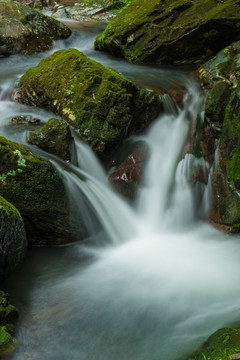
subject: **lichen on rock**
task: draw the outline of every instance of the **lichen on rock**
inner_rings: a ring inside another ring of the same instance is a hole
[[[69,225],[68,202],[62,178],[60,176],[49,160],[33,154],[25,147],[1,137],[0,138],[0,174],[8,175],[0,180],[0,195],[4,196],[6,200],[12,203],[20,212],[24,220],[28,240],[32,244],[36,244],[40,245],[49,244],[47,245],[65,243],[72,241]]]

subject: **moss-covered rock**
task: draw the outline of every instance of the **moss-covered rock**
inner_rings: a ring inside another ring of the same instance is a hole
[[[209,59],[222,49],[240,36],[240,5],[238,0],[226,0],[222,1],[214,0],[139,0],[133,0],[107,27],[105,31],[96,39],[95,48],[99,50],[105,50],[117,56],[123,57],[129,61],[136,63],[177,62],[198,62]]]
[[[240,330],[231,328],[224,328],[217,331],[209,337],[207,341],[198,349],[188,356],[185,360],[223,360],[240,359]]]
[[[231,231],[240,231],[240,136],[240,42],[236,42],[223,50],[214,58],[201,67],[199,71],[200,78],[207,88],[207,98],[205,112],[205,120],[203,126],[198,133],[201,151],[204,156],[213,156],[216,149],[217,151],[215,162],[215,168],[212,179],[212,200],[210,214],[210,219],[215,223],[225,227]],[[207,155],[207,150],[212,153]]]
[[[62,179],[53,166],[47,159],[34,155],[25,147],[10,141],[0,136],[0,195],[4,195],[6,199],[18,208],[24,220],[28,240],[32,244],[55,244],[64,243],[71,241],[68,217],[68,204]]]
[[[27,138],[27,142],[31,144],[35,145],[46,151],[55,155],[67,161],[71,160],[70,148],[73,141],[69,124],[65,121],[60,119],[52,118],[41,128],[30,132]]]
[[[6,277],[10,272],[14,271],[17,266],[21,263],[24,257],[26,250],[27,246],[27,242],[25,230],[22,218],[20,214],[16,208],[0,196],[0,280]],[[1,305],[0,307],[0,323],[1,321]],[[0,300],[0,306],[1,304],[1,298]]]
[[[158,97],[147,91],[139,88],[118,72],[89,59],[82,53],[74,49],[57,51],[52,55],[42,60],[37,67],[32,68],[26,72],[20,80],[18,94],[18,101],[31,105],[48,108],[65,119],[78,129],[82,137],[99,155],[106,156],[127,136],[144,128],[149,122],[155,118],[162,109],[162,105]]]
[[[6,293],[0,290],[0,358],[4,355],[6,355],[15,349],[15,346],[14,341],[11,335],[12,331],[13,331],[15,326],[14,325],[15,322],[18,318],[18,312],[15,306],[12,305],[9,300],[9,294]]]
[[[66,38],[71,35],[71,31],[68,27],[56,20],[42,14],[38,11],[27,7],[17,2],[10,0],[1,0],[0,5],[0,55],[17,54],[30,54],[50,49],[54,40],[59,39]]]

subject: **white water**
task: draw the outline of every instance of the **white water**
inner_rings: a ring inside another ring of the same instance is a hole
[[[196,347],[213,331],[240,319],[239,305],[240,293],[237,286],[240,270],[239,255],[239,239],[225,236],[199,220],[193,191],[188,182],[189,165],[198,160],[187,157],[179,162],[190,123],[197,115],[201,101],[198,90],[192,84],[185,99],[184,109],[177,114],[169,114],[159,117],[143,137],[150,149],[150,156],[136,204],[132,207],[112,191],[104,178],[104,172],[94,156],[87,147],[77,142],[77,162],[82,171],[70,165],[71,172],[60,170],[65,177],[70,196],[80,215],[84,216],[90,235],[96,237],[95,244],[99,240],[99,246],[88,247],[77,244],[65,249],[41,250],[32,251],[22,273],[15,275],[11,291],[19,300],[19,306],[23,309],[17,338],[20,349],[10,357],[15,360],[41,359],[50,360],[179,360]],[[1,113],[0,125],[1,134],[24,142],[25,130],[16,132],[7,123],[12,116],[32,113],[36,117],[36,110],[6,101],[5,97],[0,101]],[[126,74],[138,78],[139,73],[149,71],[148,83],[153,76],[154,83],[167,83],[162,76],[168,77],[170,83],[179,74],[160,69],[150,69],[125,65],[120,61],[118,68],[123,68]],[[209,186],[199,207],[202,219],[207,210]],[[13,66],[14,73],[11,78],[16,80],[27,65],[19,60],[19,68]],[[89,37],[79,44],[90,54],[94,52],[89,47]],[[83,198],[87,199],[94,213],[93,217],[83,204]],[[97,234],[94,225],[95,217],[101,225],[103,232]],[[43,122],[51,115],[37,110]],[[113,66],[118,62],[106,56],[103,60]],[[3,85],[8,82],[1,72]],[[102,246],[102,236],[106,240]],[[100,54],[99,61],[105,56]],[[75,45],[78,38],[73,38]]]

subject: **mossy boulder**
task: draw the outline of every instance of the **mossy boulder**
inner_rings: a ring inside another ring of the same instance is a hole
[[[56,20],[46,16],[37,11],[19,3],[11,0],[1,0],[0,5],[0,55],[19,54],[30,54],[50,49],[54,40],[59,39],[65,39],[71,35],[71,31],[68,27]]]
[[[41,128],[30,132],[27,138],[27,143],[35,145],[46,151],[55,155],[67,161],[71,161],[71,155],[70,151],[73,140],[69,124],[65,121],[60,119],[52,118]]]
[[[209,337],[207,341],[198,349],[189,355],[185,360],[223,360],[240,359],[240,330],[232,328],[224,328],[217,331]]]
[[[138,63],[181,62],[188,63],[205,61],[211,58],[220,50],[234,41],[240,39],[240,4],[238,0],[226,0],[222,1],[214,0],[139,0],[133,0],[107,27],[104,32],[97,37],[95,44],[95,49],[107,51],[114,55],[122,57],[131,62]]]
[[[27,242],[25,230],[23,221],[21,216],[17,209],[3,198],[0,195],[0,280],[4,279],[8,274],[15,270],[15,269],[22,261],[25,255],[26,250],[27,246]],[[0,308],[0,323],[1,321],[1,306]],[[1,304],[1,298],[0,300],[0,306]]]
[[[212,178],[212,200],[210,212],[210,220],[230,231],[240,231],[240,198],[239,194],[240,188],[240,41],[231,45],[223,50],[214,58],[201,67],[199,71],[200,78],[206,87],[207,96],[205,112],[205,120],[203,125],[197,135],[200,143],[200,150],[205,158],[213,159],[216,150],[215,163],[215,168]]]
[[[18,312],[15,306],[12,305],[9,300],[9,294],[6,293],[0,290],[0,358],[4,355],[6,355],[11,352],[15,349],[15,346],[14,341],[11,335],[11,333],[14,329],[14,324],[18,318]]]
[[[62,117],[78,129],[81,136],[99,155],[107,157],[120,143],[123,139],[133,133],[141,131],[157,116],[162,109],[162,102],[152,93],[138,87],[118,72],[89,59],[82,53],[74,49],[57,51],[52,55],[40,61],[39,65],[27,71],[19,81],[18,101],[31,105],[48,108]]]
[[[30,243],[36,245],[46,245],[66,243],[72,240],[68,217],[68,203],[62,178],[53,166],[48,160],[33,154],[25,147],[1,137],[0,138],[0,193],[19,210],[24,220],[27,237]]]

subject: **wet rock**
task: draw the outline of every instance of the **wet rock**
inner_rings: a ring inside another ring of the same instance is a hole
[[[233,1],[199,0],[182,0],[178,1],[174,0],[167,0],[163,1],[155,0],[151,1],[145,0],[134,0],[124,9],[117,16],[107,27],[104,32],[97,37],[95,44],[96,50],[103,50],[117,56],[122,57],[131,62],[138,63],[155,63],[163,62],[167,63],[178,62],[184,63],[201,62],[208,60],[224,47],[232,43],[235,39],[239,39],[240,35],[240,5],[238,0]]]
[[[198,349],[192,353],[187,356],[185,360],[201,360],[205,359],[210,360],[216,360],[223,359],[221,360],[237,359],[238,353],[240,350],[240,330],[232,328],[224,328],[217,331],[209,337],[205,343]]]
[[[36,124],[40,123],[40,119],[36,118],[34,118],[31,116],[17,116],[11,119],[11,123],[20,125],[28,123],[29,124]]]
[[[27,242],[25,230],[23,220],[20,214],[16,208],[0,196],[0,259],[0,281],[4,279],[8,275],[15,270],[24,258],[26,252],[27,246]],[[4,182],[4,177],[1,173],[0,178],[0,182]],[[0,325],[1,323],[2,316],[1,313],[1,305],[0,307]],[[1,304],[1,296],[0,298],[0,306]]]
[[[68,27],[56,20],[46,16],[37,11],[19,3],[11,0],[1,0],[0,5],[0,55],[19,54],[30,54],[50,49],[54,40],[59,39],[65,39],[71,35],[71,31]]]
[[[69,223],[69,206],[63,182],[61,178],[51,163],[47,159],[34,155],[25,147],[1,137],[0,138],[0,195],[4,196],[6,200],[12,203],[20,212],[24,221],[27,237],[30,244],[37,245],[53,245],[61,244],[73,241],[72,235]]]
[[[71,160],[70,148],[73,141],[69,124],[64,120],[52,118],[41,128],[30,132],[27,139],[28,143],[35,145],[46,151],[55,155],[67,161]]]
[[[148,150],[146,146],[142,143],[137,145],[135,149],[129,153],[129,154],[120,164],[109,176],[109,180],[112,185],[117,192],[129,199],[134,199],[138,188],[142,180],[143,170],[148,157]]]
[[[18,94],[18,101],[30,105],[47,108],[59,115],[78,129],[81,136],[101,157],[108,157],[117,148],[124,138],[136,132],[143,130],[162,110],[163,106],[159,98],[152,93],[138,87],[118,72],[89,59],[82,53],[74,49],[57,51],[52,55],[42,60],[37,67],[28,70],[20,80]]]
[[[214,58],[201,67],[199,72],[202,82],[205,84],[207,96],[204,121],[196,135],[195,140],[198,138],[195,148],[211,161],[215,157],[215,168],[212,178],[212,197],[210,213],[210,221],[233,232],[240,231],[240,199],[239,195],[240,187],[240,137],[239,133],[240,95],[240,64],[239,60],[240,54],[240,42],[236,42],[223,50]]]
[[[12,337],[11,334],[14,328],[14,324],[18,318],[18,312],[15,306],[11,305],[10,301],[9,300],[9,294],[6,293],[0,290],[0,355],[1,357],[8,354],[14,350],[15,349],[15,345]]]

